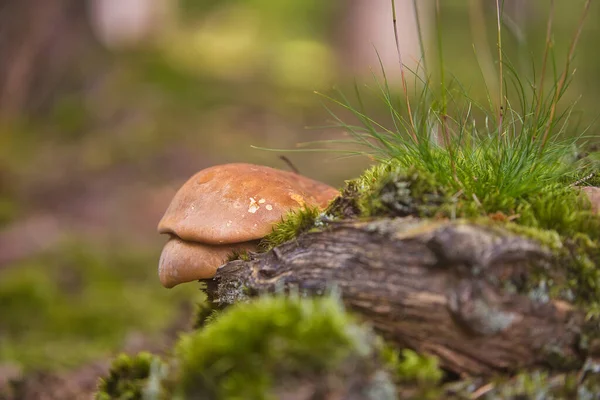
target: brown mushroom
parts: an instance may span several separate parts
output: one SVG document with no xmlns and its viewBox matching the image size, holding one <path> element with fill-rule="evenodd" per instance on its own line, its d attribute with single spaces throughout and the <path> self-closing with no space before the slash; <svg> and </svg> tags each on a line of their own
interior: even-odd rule
<svg viewBox="0 0 600 400">
<path fill-rule="evenodd" d="M 235 250 L 254 250 L 260 239 L 272 231 L 272 227 L 290 210 L 308 206 L 323 208 L 340 193 L 330 186 L 295 173 L 255 165 L 238 163 L 214 166 L 198 172 L 179 189 L 158 226 L 159 233 L 169 234 L 171 238 L 164 247 L 159 264 L 159 274 L 162 285 L 169 288 L 181 283 L 195 280 L 212 278 L 229 253 Z"/>
</svg>

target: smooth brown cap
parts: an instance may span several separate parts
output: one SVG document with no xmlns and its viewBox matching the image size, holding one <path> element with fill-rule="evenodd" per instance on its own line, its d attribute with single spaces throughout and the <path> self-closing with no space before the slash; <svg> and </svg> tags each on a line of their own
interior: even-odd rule
<svg viewBox="0 0 600 400">
<path fill-rule="evenodd" d="M 175 195 L 158 226 L 159 233 L 171 233 L 185 240 L 211 244 L 238 243 L 262 238 L 272 231 L 272 226 L 279 221 L 289 210 L 307 206 L 324 207 L 339 194 L 337 190 L 325 184 L 294 173 L 256 165 L 238 163 L 214 166 L 200 171 L 186 182 Z"/>
<path fill-rule="evenodd" d="M 227 245 L 217 246 L 185 241 L 175 237 L 171 237 L 164 247 L 160 258 L 158 271 L 161 284 L 167 288 L 171 288 L 181 283 L 189 282 L 202 279 L 208 279 L 213 278 L 218 267 L 222 265 L 230 254 L 235 250 L 239 251 L 246 250 L 255 250 L 257 245 L 256 242 L 250 242 L 231 245 Z"/>
</svg>

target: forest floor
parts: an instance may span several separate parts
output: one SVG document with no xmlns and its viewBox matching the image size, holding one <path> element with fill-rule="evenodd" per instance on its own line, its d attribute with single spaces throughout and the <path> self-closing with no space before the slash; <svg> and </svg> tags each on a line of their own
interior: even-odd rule
<svg viewBox="0 0 600 400">
<path fill-rule="evenodd" d="M 187 123 L 200 128 L 192 134 L 189 129 L 166 144 L 164 138 L 124 157 L 119 156 L 127 146 L 140 140 L 134 130 L 129 140 L 118 139 L 118 133 L 100 137 L 92 134 L 74 142 L 47 141 L 28 149 L 27 158 L 34 162 L 27 163 L 15 156 L 4 165 L 6 192 L 3 199 L 17 205 L 13 214 L 0 223 L 0 302 L 6 324 L 0 324 L 0 400 L 10 399 L 7 389 L 11 380 L 18 381 L 19 399 L 87 398 L 95 390 L 98 378 L 107 370 L 110 359 L 120 352 L 132 353 L 148 350 L 160 353 L 189 325 L 193 304 L 200 297 L 197 288 L 188 284 L 169 291 L 161 287 L 156 274 L 157 262 L 164 239 L 156 233 L 156 225 L 178 187 L 196 171 L 215 164 L 229 162 L 250 162 L 288 169 L 279 154 L 257 150 L 245 151 L 253 144 L 263 145 L 270 139 L 264 135 L 265 125 L 257 123 L 245 132 L 228 134 L 222 125 L 208 127 L 197 120 Z M 363 160 L 332 162 L 332 156 L 316 158 L 302 154 L 289 156 L 302 173 L 338 186 L 361 171 L 368 164 Z M 296 134 L 287 139 L 275 139 L 277 147 L 290 147 L 305 133 L 301 129 L 288 127 L 283 133 L 296 129 Z M 106 152 L 108 160 L 90 167 L 90 156 Z M 111 326 L 106 328 L 106 318 L 111 318 Z"/>
</svg>

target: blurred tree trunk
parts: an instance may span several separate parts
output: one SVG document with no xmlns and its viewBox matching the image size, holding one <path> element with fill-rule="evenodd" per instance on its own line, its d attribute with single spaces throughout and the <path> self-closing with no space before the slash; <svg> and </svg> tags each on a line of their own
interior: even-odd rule
<svg viewBox="0 0 600 400">
<path fill-rule="evenodd" d="M 400 77 L 400 72 L 398 54 L 394 33 L 392 9 L 390 0 L 348 0 L 343 4 L 345 17 L 342 23 L 341 42 L 341 59 L 347 74 L 370 77 L 371 70 L 381 76 L 380 60 L 384 67 L 388 79 L 395 80 Z M 395 0 L 398 38 L 402 61 L 409 68 L 414 69 L 418 66 L 422 58 L 415 10 L 413 6 L 413 0 Z M 418 2 L 418 11 L 423 39 L 427 43 L 430 33 L 432 18 L 432 2 Z"/>
<path fill-rule="evenodd" d="M 101 69 L 106 56 L 95 39 L 88 23 L 87 2 L 80 0 L 1 0 L 0 5 L 0 117 L 13 117 L 23 113 L 38 114 L 48 111 L 59 94 L 81 91 L 88 82 L 88 78 Z"/>
<path fill-rule="evenodd" d="M 342 5 L 344 14 L 341 31 L 341 58 L 345 71 L 352 76 L 370 76 L 371 70 L 380 76 L 380 58 L 388 79 L 397 80 L 400 76 L 398 53 L 394 33 L 391 0 L 346 0 Z M 398 40 L 403 64 L 414 71 L 422 61 L 422 57 L 416 14 L 419 18 L 423 45 L 426 50 L 431 48 L 430 43 L 434 27 L 435 1 L 395 0 Z M 505 27 L 520 40 L 524 40 L 526 21 L 533 15 L 532 10 L 536 6 L 525 0 L 501 0 L 500 5 L 503 9 Z M 477 0 L 481 2 L 495 14 L 497 4 L 495 0 Z M 419 8 L 414 8 L 415 2 Z M 494 20 L 489 22 L 495 24 Z"/>
</svg>

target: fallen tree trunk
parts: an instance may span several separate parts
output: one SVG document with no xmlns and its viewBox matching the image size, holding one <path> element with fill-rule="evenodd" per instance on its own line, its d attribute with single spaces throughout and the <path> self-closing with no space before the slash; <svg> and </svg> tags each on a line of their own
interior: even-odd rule
<svg viewBox="0 0 600 400">
<path fill-rule="evenodd" d="M 584 319 L 582 313 L 566 302 L 525 294 L 530 273 L 550 267 L 555 260 L 550 252 L 534 241 L 492 228 L 465 223 L 424 221 L 412 218 L 398 218 L 369 221 L 346 221 L 329 224 L 323 231 L 306 233 L 266 253 L 252 254 L 249 261 L 235 260 L 221 267 L 209 289 L 215 301 L 222 305 L 234 303 L 259 293 L 290 289 L 309 294 L 322 294 L 332 287 L 337 288 L 346 306 L 372 323 L 377 332 L 394 344 L 437 356 L 443 367 L 463 376 L 508 372 L 527 367 L 550 366 L 556 369 L 578 368 L 586 357 L 579 348 L 580 330 Z"/>
</svg>

